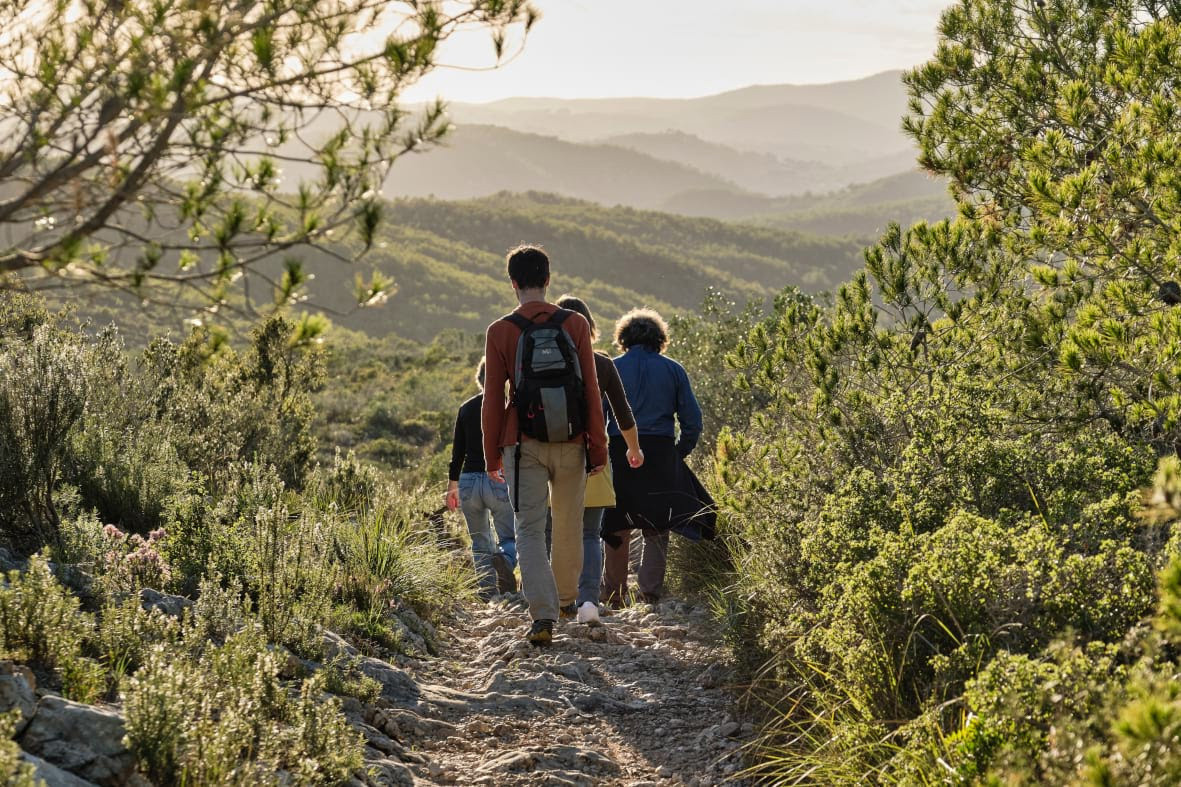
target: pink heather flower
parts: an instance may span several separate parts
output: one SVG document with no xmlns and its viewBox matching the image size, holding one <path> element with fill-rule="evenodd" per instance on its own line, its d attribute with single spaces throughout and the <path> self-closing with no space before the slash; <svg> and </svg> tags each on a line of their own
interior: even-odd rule
<svg viewBox="0 0 1181 787">
<path fill-rule="evenodd" d="M 132 534 L 129 540 L 130 545 L 134 548 L 139 548 L 144 547 L 146 543 L 142 537 L 137 534 Z"/>
<path fill-rule="evenodd" d="M 166 536 L 166 532 L 164 528 L 159 528 L 154 530 L 149 533 L 149 542 L 154 542 L 162 540 Z"/>
<path fill-rule="evenodd" d="M 112 539 L 121 539 L 124 537 L 124 533 L 118 529 L 115 525 L 111 524 L 104 525 L 103 531 L 104 535 Z"/>
</svg>

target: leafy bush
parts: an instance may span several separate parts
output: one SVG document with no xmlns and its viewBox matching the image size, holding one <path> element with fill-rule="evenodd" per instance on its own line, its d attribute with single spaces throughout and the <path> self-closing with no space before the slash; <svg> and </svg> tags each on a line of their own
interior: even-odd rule
<svg viewBox="0 0 1181 787">
<path fill-rule="evenodd" d="M 249 785 L 278 782 L 277 771 L 287 771 L 295 783 L 333 785 L 346 780 L 361 764 L 362 743 L 341 715 L 337 701 L 322 694 L 322 678 L 314 677 L 303 682 L 296 697 L 279 681 L 279 655 L 266 647 L 266 638 L 260 627 L 250 624 L 218 646 L 212 645 L 196 656 L 159 644 L 148 652 L 143 667 L 125 681 L 125 705 L 128 743 L 147 775 L 158 783 L 227 784 Z"/>
<path fill-rule="evenodd" d="M 117 604 L 110 603 L 101 611 L 94 641 L 102 662 L 110 672 L 116 685 L 123 676 L 133 673 L 144 664 L 151 649 L 158 643 L 178 644 L 183 630 L 177 621 L 158 610 L 145 611 L 136 596 Z"/>
<path fill-rule="evenodd" d="M 103 686 L 102 669 L 98 664 L 82 655 L 83 644 L 94 632 L 94 622 L 91 616 L 81 611 L 77 600 L 54 577 L 44 556 L 36 555 L 31 558 L 26 572 L 10 571 L 5 585 L 0 586 L 0 647 L 9 659 L 30 662 L 41 668 L 52 671 L 59 677 L 65 696 L 87 702 L 98 696 Z"/>
<path fill-rule="evenodd" d="M 295 327 L 277 316 L 255 328 L 249 349 L 240 355 L 208 329 L 198 329 L 181 345 L 158 339 L 145 351 L 142 362 L 142 400 L 152 403 L 159 419 L 168 425 L 168 436 L 184 465 L 218 485 L 234 475 L 230 468 L 245 461 L 275 468 L 285 484 L 299 488 L 314 458 L 311 393 L 321 383 L 322 375 L 319 356 L 314 350 L 295 342 Z"/>
<path fill-rule="evenodd" d="M 36 778 L 36 772 L 31 763 L 25 762 L 21 757 L 21 748 L 12 740 L 20 719 L 20 710 L 12 710 L 0 716 L 0 777 L 8 787 L 38 787 L 44 783 Z"/>
<path fill-rule="evenodd" d="M 441 549 L 431 531 L 421 523 L 422 489 L 413 494 L 400 494 L 387 488 L 376 500 L 352 512 L 336 530 L 334 550 L 342 562 L 341 600 L 362 613 L 361 630 L 381 623 L 397 602 L 405 602 L 427 620 L 437 620 L 461 600 L 473 598 L 474 580 L 469 563 Z"/>
<path fill-rule="evenodd" d="M 787 299 L 737 347 L 729 363 L 741 372 L 735 385 L 769 397 L 742 434 L 724 431 L 718 442 L 716 477 L 732 554 L 734 589 L 771 664 L 756 676 L 762 702 L 771 708 L 763 771 L 774 779 L 805 773 L 823 781 L 847 782 L 855 772 L 878 774 L 881 780 L 926 781 L 967 735 L 979 767 L 988 768 L 986 752 L 1023 751 L 995 727 L 950 711 L 963 708 L 966 690 L 1001 653 L 1037 657 L 1055 641 L 1076 639 L 1082 649 L 1116 644 L 1150 611 L 1163 534 L 1137 519 L 1141 487 L 1151 478 L 1156 453 L 1140 434 L 1098 418 L 1081 390 L 1063 383 L 1056 368 L 1003 339 L 1021 300 L 1001 301 L 976 289 L 1011 274 L 1015 265 L 979 226 L 945 224 L 890 232 L 868 256 L 867 270 L 839 291 L 831 306 Z"/>
<path fill-rule="evenodd" d="M 62 474 L 68 435 L 82 417 L 89 389 L 86 349 L 79 339 L 43 324 L 33 328 L 27 341 L 0 341 L 0 511 L 4 512 L 4 533 L 10 544 L 26 551 L 33 551 L 46 544 L 60 544 L 60 520 L 52 496 Z"/>
</svg>

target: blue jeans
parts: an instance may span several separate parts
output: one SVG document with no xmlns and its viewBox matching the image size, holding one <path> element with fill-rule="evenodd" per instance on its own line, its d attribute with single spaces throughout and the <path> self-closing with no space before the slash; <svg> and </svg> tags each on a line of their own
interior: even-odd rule
<svg viewBox="0 0 1181 787">
<path fill-rule="evenodd" d="M 515 568 L 517 563 L 514 517 L 507 484 L 493 482 L 486 472 L 461 473 L 458 483 L 460 506 L 467 524 L 477 576 L 482 589 L 496 591 L 496 574 L 491 562 L 493 554 L 502 553 L 511 568 Z M 491 516 L 497 544 L 493 544 L 492 531 L 489 527 L 489 516 Z"/>
<path fill-rule="evenodd" d="M 603 571 L 603 553 L 600 532 L 603 515 L 605 509 L 601 507 L 584 508 L 583 519 L 583 562 L 578 584 L 577 606 L 589 601 L 598 604 L 600 600 L 600 589 Z M 547 514 L 546 539 L 547 553 L 550 547 L 551 533 L 551 523 L 549 518 L 553 514 Z"/>
</svg>

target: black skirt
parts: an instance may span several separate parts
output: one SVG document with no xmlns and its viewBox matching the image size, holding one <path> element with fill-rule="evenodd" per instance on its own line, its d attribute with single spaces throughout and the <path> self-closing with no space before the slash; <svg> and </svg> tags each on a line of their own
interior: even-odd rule
<svg viewBox="0 0 1181 787">
<path fill-rule="evenodd" d="M 672 530 L 692 540 L 712 539 L 716 532 L 716 512 L 714 501 L 677 452 L 673 438 L 641 435 L 640 444 L 645 456 L 645 463 L 638 469 L 631 468 L 627 462 L 625 441 L 620 437 L 612 437 L 609 445 L 616 499 L 616 506 L 605 511 L 602 527 L 603 538 L 610 543 L 619 540 L 613 534 L 619 531 L 641 528 L 655 529 L 659 531 Z"/>
</svg>

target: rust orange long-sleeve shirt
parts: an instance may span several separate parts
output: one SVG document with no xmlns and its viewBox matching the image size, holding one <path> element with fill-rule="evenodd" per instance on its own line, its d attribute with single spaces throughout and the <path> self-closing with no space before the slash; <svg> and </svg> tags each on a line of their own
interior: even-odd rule
<svg viewBox="0 0 1181 787">
<path fill-rule="evenodd" d="M 510 322 L 498 320 L 488 327 L 486 335 L 486 356 L 485 389 L 481 417 L 486 470 L 492 472 L 503 468 L 501 449 L 517 443 L 517 411 L 509 405 L 520 330 Z M 575 441 L 587 440 L 591 466 L 605 465 L 608 459 L 604 420 L 589 324 L 581 315 L 574 313 L 564 321 L 563 327 L 572 339 L 578 353 L 588 407 L 588 431 Z M 547 302 L 529 302 L 517 308 L 514 312 L 535 322 L 544 322 L 559 308 Z M 506 398 L 506 383 L 511 388 Z"/>
</svg>

